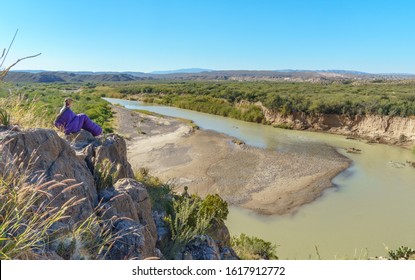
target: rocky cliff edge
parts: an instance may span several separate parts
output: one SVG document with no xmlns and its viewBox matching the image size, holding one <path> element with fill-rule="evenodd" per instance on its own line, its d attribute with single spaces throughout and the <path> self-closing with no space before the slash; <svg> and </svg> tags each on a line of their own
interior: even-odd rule
<svg viewBox="0 0 415 280">
<path fill-rule="evenodd" d="M 65 210 L 66 217 L 53 224 L 50 230 L 53 235 L 59 234 L 59 238 L 54 238 L 55 242 L 43 246 L 47 253 L 42 255 L 52 259 L 73 259 L 96 258 L 82 251 L 79 244 L 74 244 L 74 239 L 70 237 L 72 228 L 76 225 L 83 224 L 92 218 L 102 221 L 99 225 L 102 231 L 112 232 L 113 240 L 102 258 L 109 259 L 131 259 L 164 258 L 155 243 L 161 238 L 158 233 L 170 234 L 162 222 L 158 221 L 157 227 L 153 217 L 159 217 L 152 212 L 150 198 L 145 186 L 134 179 L 134 173 L 127 159 L 126 144 L 123 138 L 115 134 L 104 135 L 96 138 L 85 131 L 67 136 L 60 137 L 53 129 L 33 129 L 25 131 L 11 130 L 3 127 L 0 131 L 0 171 L 5 177 L 12 166 L 16 171 L 27 174 L 25 178 L 27 185 L 39 180 L 46 182 L 55 182 L 52 187 L 47 189 L 51 206 L 58 208 L 66 207 L 67 202 L 72 198 L 77 201 Z M 193 252 L 187 252 L 186 259 L 191 255 L 198 259 L 221 259 L 221 244 L 230 242 L 221 240 L 215 242 L 209 235 L 192 242 L 187 248 L 192 248 Z M 69 253 L 62 254 L 62 246 L 72 247 Z M 70 239 L 69 244 L 55 241 Z M 235 254 L 228 254 L 228 258 L 236 258 Z M 105 180 L 106 186 L 102 187 L 102 180 Z M 164 230 L 157 229 L 164 226 Z M 197 242 L 200 246 L 194 246 Z"/>
</svg>

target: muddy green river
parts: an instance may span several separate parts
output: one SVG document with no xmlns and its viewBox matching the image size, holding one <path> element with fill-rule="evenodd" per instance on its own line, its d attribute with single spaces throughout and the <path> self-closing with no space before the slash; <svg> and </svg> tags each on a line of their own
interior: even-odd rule
<svg viewBox="0 0 415 280">
<path fill-rule="evenodd" d="M 170 107 L 150 106 L 133 101 L 106 98 L 109 102 L 119 104 L 131 109 L 143 109 L 165 115 L 189 119 L 193 120 L 201 129 L 218 131 L 240 139 L 252 146 L 289 153 L 293 151 L 316 155 L 328 144 L 336 148 L 352 160 L 352 166 L 333 179 L 334 187 L 326 190 L 321 197 L 309 204 L 303 206 L 293 214 L 265 216 L 248 210 L 231 206 L 229 215 L 226 223 L 232 235 L 246 233 L 277 244 L 277 253 L 280 259 L 364 259 L 381 255 L 387 256 L 387 248 L 395 249 L 402 245 L 415 248 L 415 169 L 406 164 L 407 160 L 415 161 L 415 155 L 411 151 L 391 146 L 378 144 L 368 144 L 364 141 L 348 140 L 341 136 L 319 133 L 278 129 L 268 126 L 240 121 L 232 119 Z M 346 147 L 354 147 L 362 150 L 362 154 L 350 154 L 345 152 Z"/>
</svg>

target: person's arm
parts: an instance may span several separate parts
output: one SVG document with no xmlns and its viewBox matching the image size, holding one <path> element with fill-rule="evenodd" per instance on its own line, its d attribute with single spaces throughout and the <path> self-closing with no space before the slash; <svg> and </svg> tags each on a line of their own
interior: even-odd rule
<svg viewBox="0 0 415 280">
<path fill-rule="evenodd" d="M 62 119 L 63 118 L 61 118 L 64 113 L 68 108 L 69 110 L 69 108 L 64 106 L 60 111 L 60 112 L 55 119 L 54 124 L 58 129 L 63 130 L 65 125 L 65 124 Z"/>
</svg>

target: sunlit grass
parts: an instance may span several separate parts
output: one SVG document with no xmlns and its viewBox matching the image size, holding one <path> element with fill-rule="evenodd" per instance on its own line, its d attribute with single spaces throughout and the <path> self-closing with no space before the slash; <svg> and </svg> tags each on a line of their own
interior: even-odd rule
<svg viewBox="0 0 415 280">
<path fill-rule="evenodd" d="M 2 116 L 1 120 L 4 125 L 17 125 L 23 128 L 32 128 L 36 127 L 41 128 L 51 128 L 53 124 L 53 119 L 49 117 L 46 109 L 38 103 L 38 98 L 29 99 L 26 95 L 16 94 L 11 94 L 5 98 L 0 98 L 0 106 L 3 118 Z M 4 121 L 5 119 L 4 117 L 6 114 L 7 118 L 6 124 Z"/>
<path fill-rule="evenodd" d="M 37 159 L 32 156 L 28 163 L 24 163 L 21 156 L 15 156 L 9 159 L 3 157 L 0 166 L 0 259 L 4 260 L 11 259 L 46 259 L 53 258 L 76 259 L 104 259 L 108 251 L 117 238 L 111 231 L 110 221 L 101 220 L 99 208 L 87 218 L 73 224 L 69 222 L 70 218 L 69 214 L 71 208 L 81 203 L 84 199 L 73 196 L 63 200 L 66 190 L 83 187 L 74 179 L 59 180 L 47 179 L 43 173 L 36 172 L 30 168 Z M 61 199 L 58 206 L 55 202 Z M 61 189 L 57 194 L 56 189 Z"/>
</svg>

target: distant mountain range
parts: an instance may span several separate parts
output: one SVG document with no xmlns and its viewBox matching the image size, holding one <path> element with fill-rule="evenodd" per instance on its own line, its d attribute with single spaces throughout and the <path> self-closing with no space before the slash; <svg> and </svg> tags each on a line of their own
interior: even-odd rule
<svg viewBox="0 0 415 280">
<path fill-rule="evenodd" d="M 149 73 L 152 74 L 168 74 L 185 73 L 197 73 L 208 72 L 215 71 L 210 69 L 194 68 L 187 68 L 185 69 L 170 70 L 164 71 L 154 71 Z"/>
<path fill-rule="evenodd" d="M 102 72 L 80 71 L 73 72 L 63 71 L 23 70 L 9 72 L 4 81 L 15 82 L 34 82 L 40 83 L 63 82 L 72 83 L 95 82 L 128 82 L 144 80 L 222 80 L 255 81 L 261 80 L 272 81 L 302 81 L 319 82 L 341 80 L 373 80 L 382 79 L 387 80 L 410 79 L 415 79 L 415 74 L 372 74 L 358 71 L 340 70 L 267 70 L 261 71 L 255 70 L 214 70 L 194 68 L 184 69 L 164 71 L 155 71 L 150 73 L 136 72 Z"/>
</svg>

